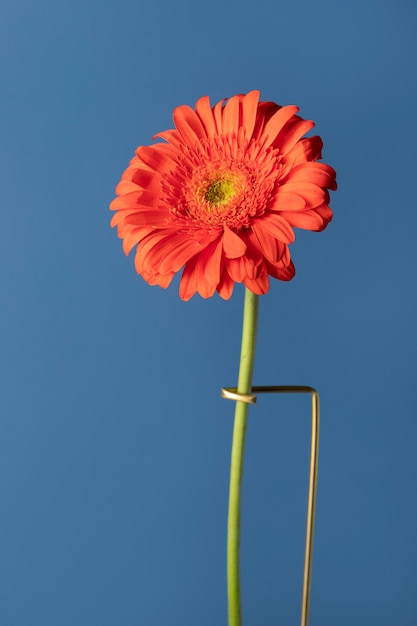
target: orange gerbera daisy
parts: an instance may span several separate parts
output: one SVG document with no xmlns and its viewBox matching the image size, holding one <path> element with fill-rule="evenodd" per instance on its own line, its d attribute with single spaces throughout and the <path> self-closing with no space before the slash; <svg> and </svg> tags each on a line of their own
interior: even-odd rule
<svg viewBox="0 0 417 626">
<path fill-rule="evenodd" d="M 195 110 L 185 105 L 174 109 L 173 118 L 176 128 L 154 136 L 165 141 L 138 148 L 116 189 L 117 196 L 109 206 L 115 212 L 110 225 L 116 226 L 126 254 L 136 245 L 135 268 L 149 284 L 167 287 L 176 273 L 184 267 L 180 283 L 180 297 L 187 301 L 197 292 L 204 298 L 212 297 L 216 289 L 222 298 L 229 299 L 235 283 L 242 283 L 255 294 L 265 294 L 269 288 L 269 275 L 286 282 L 294 276 L 295 270 L 290 257 L 289 246 L 295 239 L 293 227 L 317 231 L 323 230 L 332 218 L 328 189 L 336 190 L 336 172 L 328 165 L 320 163 L 322 142 L 319 136 L 301 139 L 315 124 L 296 115 L 299 109 L 295 106 L 280 106 L 271 102 L 259 102 L 259 91 L 252 91 L 246 95 L 237 95 L 212 107 L 207 96 L 197 100 Z"/>
</svg>

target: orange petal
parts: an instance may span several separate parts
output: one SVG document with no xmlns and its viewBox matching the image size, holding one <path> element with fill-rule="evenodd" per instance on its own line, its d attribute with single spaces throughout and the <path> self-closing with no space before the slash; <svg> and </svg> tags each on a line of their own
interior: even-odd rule
<svg viewBox="0 0 417 626">
<path fill-rule="evenodd" d="M 256 220 L 258 227 L 264 230 L 275 237 L 280 241 L 287 244 L 292 243 L 295 239 L 294 233 L 288 222 L 279 215 L 268 213 Z"/>
<path fill-rule="evenodd" d="M 217 285 L 213 285 L 205 278 L 201 279 L 196 270 L 196 275 L 197 291 L 203 299 L 207 299 L 213 296 L 213 295 L 216 290 Z"/>
<path fill-rule="evenodd" d="M 150 285 L 157 285 L 163 288 L 167 288 L 170 284 L 175 274 L 173 273 L 164 275 L 156 273 L 142 272 L 142 276 L 146 282 Z"/>
<path fill-rule="evenodd" d="M 301 119 L 294 124 L 290 130 L 283 129 L 283 131 L 277 139 L 276 144 L 282 154 L 286 154 L 297 142 L 301 137 L 314 127 L 314 122 L 307 120 L 301 120 Z"/>
<path fill-rule="evenodd" d="M 151 138 L 154 140 L 160 137 L 177 148 L 182 146 L 182 138 L 178 130 L 174 129 L 171 129 L 158 133 Z"/>
<path fill-rule="evenodd" d="M 179 295 L 182 300 L 187 301 L 196 293 L 197 289 L 196 275 L 195 274 L 196 256 L 187 262 L 184 268 L 180 282 Z"/>
<path fill-rule="evenodd" d="M 203 291 L 202 290 L 203 285 L 208 284 L 214 288 L 210 295 L 213 295 L 213 293 L 220 281 L 221 262 L 223 249 L 222 246 L 222 239 L 220 236 L 217 240 L 211 243 L 197 256 L 196 269 L 195 268 L 198 291 L 203 297 L 211 297 L 203 294 L 203 292 L 208 293 L 207 289 L 203 287 Z"/>
<path fill-rule="evenodd" d="M 128 221 L 131 224 L 135 226 L 146 226 L 154 228 L 168 228 L 173 226 L 172 222 L 172 218 L 168 211 L 163 209 L 147 208 L 141 208 L 133 214 L 129 216 Z"/>
<path fill-rule="evenodd" d="M 254 259 L 246 254 L 242 258 L 245 272 L 245 276 L 250 279 L 255 279 L 258 275 L 261 267 L 264 261 L 263 257 L 260 262 L 256 264 Z M 258 259 L 257 255 L 255 255 L 255 259 Z"/>
<path fill-rule="evenodd" d="M 328 188 L 334 190 L 337 188 L 336 181 L 336 172 L 332 167 L 323 163 L 315 162 L 308 162 L 299 165 L 291 170 L 285 180 L 280 184 L 306 182 L 311 183 L 321 188 Z"/>
<path fill-rule="evenodd" d="M 216 104 L 213 109 L 213 114 L 216 126 L 217 132 L 218 134 L 222 134 L 222 124 L 223 104 L 226 99 L 223 99 Z"/>
<path fill-rule="evenodd" d="M 152 207 L 157 203 L 158 197 L 151 191 L 139 189 L 139 190 L 124 194 L 115 198 L 110 205 L 110 210 L 115 210 L 133 208 L 141 206 Z"/>
<path fill-rule="evenodd" d="M 262 134 L 264 127 L 265 121 L 265 117 L 263 113 L 259 110 L 260 104 L 258 107 L 258 112 L 257 110 L 255 125 L 252 134 L 252 139 L 257 140 L 259 140 L 259 138 Z"/>
<path fill-rule="evenodd" d="M 115 193 L 119 195 L 121 195 L 129 193 L 134 191 L 138 191 L 139 187 L 137 184 L 129 180 L 124 180 L 122 179 L 118 184 L 116 187 Z"/>
<path fill-rule="evenodd" d="M 141 176 L 144 175 L 145 177 L 145 185 L 155 176 L 155 172 L 149 168 L 136 157 L 135 165 L 129 165 L 127 169 L 123 173 L 121 178 L 124 180 L 129 180 L 135 182 L 143 187 Z"/>
<path fill-rule="evenodd" d="M 259 90 L 253 90 L 244 96 L 241 103 L 242 111 L 242 125 L 244 129 L 245 135 L 247 140 L 250 141 L 255 127 L 256 117 L 257 117 L 258 105 L 260 94 Z"/>
<path fill-rule="evenodd" d="M 150 263 L 162 273 L 166 273 L 172 271 L 177 272 L 184 266 L 187 261 L 201 251 L 200 243 L 192 239 L 184 238 L 184 234 L 179 234 L 171 237 L 157 245 L 150 253 L 148 261 Z"/>
<path fill-rule="evenodd" d="M 220 282 L 217 288 L 217 291 L 221 297 L 225 300 L 229 300 L 233 292 L 234 286 L 234 282 L 224 267 L 221 274 Z"/>
<path fill-rule="evenodd" d="M 259 227 L 257 219 L 252 222 L 252 229 L 256 236 L 258 241 L 258 244 L 264 256 L 265 256 L 272 262 L 276 262 L 282 256 L 284 244 L 276 239 L 277 238 Z"/>
<path fill-rule="evenodd" d="M 148 168 L 142 163 L 137 159 L 139 165 L 134 167 L 130 166 L 126 169 L 122 176 L 122 180 L 126 180 L 131 181 L 137 184 L 142 187 L 147 187 L 153 183 L 153 181 L 159 181 L 159 176 L 155 172 Z"/>
<path fill-rule="evenodd" d="M 324 227 L 332 220 L 333 214 L 333 213 L 329 206 L 325 205 L 320 206 L 322 207 L 317 207 L 314 209 L 322 218 L 324 223 Z"/>
<path fill-rule="evenodd" d="M 246 249 L 246 245 L 243 240 L 226 225 L 224 226 L 223 245 L 223 249 L 226 257 L 232 259 L 240 257 L 245 253 Z"/>
<path fill-rule="evenodd" d="M 182 105 L 174 110 L 173 117 L 175 125 L 185 142 L 190 145 L 194 145 L 194 143 L 207 135 L 204 127 L 195 111 L 190 107 L 186 105 Z"/>
<path fill-rule="evenodd" d="M 286 219 L 288 223 L 295 227 L 307 230 L 316 231 L 320 230 L 323 225 L 323 219 L 313 210 L 302 212 L 282 212 L 281 216 Z"/>
<path fill-rule="evenodd" d="M 290 182 L 282 185 L 279 189 L 278 195 L 289 193 L 295 194 L 303 198 L 309 207 L 313 208 L 322 204 L 325 198 L 324 190 L 316 185 L 309 182 Z"/>
<path fill-rule="evenodd" d="M 259 274 L 255 279 L 246 278 L 243 280 L 244 284 L 249 290 L 258 295 L 263 295 L 267 293 L 269 289 L 269 279 L 267 270 L 265 265 L 263 263 L 261 270 Z"/>
<path fill-rule="evenodd" d="M 306 203 L 304 199 L 299 195 L 295 193 L 291 193 L 290 191 L 284 191 L 284 186 L 281 191 L 281 188 L 279 188 L 278 192 L 273 199 L 268 207 L 268 211 L 295 211 L 304 210 Z"/>
<path fill-rule="evenodd" d="M 134 209 L 136 210 L 117 211 L 113 216 L 110 222 L 110 226 L 112 227 L 116 226 L 122 222 L 130 216 L 136 214 L 138 210 Z"/>
<path fill-rule="evenodd" d="M 124 235 L 123 239 L 123 243 L 122 245 L 124 253 L 127 255 L 130 253 L 134 246 L 138 244 L 142 237 L 140 230 L 134 229 Z"/>
<path fill-rule="evenodd" d="M 287 122 L 299 111 L 298 107 L 293 105 L 289 105 L 281 108 L 272 116 L 266 124 L 260 139 L 263 145 L 263 149 L 267 149 L 274 141 Z"/>
<path fill-rule="evenodd" d="M 321 152 L 323 145 L 321 138 L 318 136 L 314 136 L 309 138 L 305 138 L 298 141 L 293 148 L 283 155 L 281 163 L 283 167 L 281 174 L 283 180 L 291 170 L 299 165 L 321 158 Z"/>
<path fill-rule="evenodd" d="M 151 168 L 154 172 L 162 173 L 170 171 L 174 166 L 175 162 L 174 160 L 177 154 L 177 150 L 171 146 L 162 143 L 151 146 L 142 146 L 137 149 L 136 153 L 138 157 L 143 163 Z"/>
<path fill-rule="evenodd" d="M 294 277 L 295 273 L 295 268 L 293 263 L 291 260 L 286 267 L 283 267 L 272 264 L 267 261 L 266 264 L 268 273 L 275 278 L 284 281 L 289 281 Z"/>
<path fill-rule="evenodd" d="M 241 234 L 242 238 L 245 242 L 247 246 L 247 250 L 245 256 L 250 257 L 252 265 L 256 268 L 263 263 L 263 259 L 264 257 L 263 252 L 259 245 L 259 241 L 255 233 L 251 228 L 247 229 L 242 229 Z"/>
<path fill-rule="evenodd" d="M 166 240 L 170 235 L 163 231 L 159 231 L 155 233 L 153 232 L 143 239 L 141 241 L 136 250 L 136 253 L 134 261 L 135 263 L 135 268 L 138 274 L 142 274 L 144 270 L 149 273 L 155 273 L 155 268 L 150 272 L 150 268 L 144 268 L 144 265 L 147 255 L 151 249 L 155 246 L 162 240 Z"/>
<path fill-rule="evenodd" d="M 228 133 L 232 134 L 233 133 L 237 135 L 238 130 L 239 126 L 239 118 L 240 100 L 239 96 L 234 96 L 227 101 L 223 109 L 222 133 L 226 134 Z"/>
<path fill-rule="evenodd" d="M 214 120 L 209 98 L 208 96 L 204 96 L 197 101 L 196 106 L 196 111 L 204 127 L 208 137 L 213 137 L 216 133 L 216 125 Z"/>
<path fill-rule="evenodd" d="M 242 257 L 238 258 L 233 258 L 229 259 L 229 258 L 225 259 L 225 264 L 228 272 L 233 281 L 237 283 L 241 283 L 245 279 L 246 275 L 245 265 Z"/>
</svg>

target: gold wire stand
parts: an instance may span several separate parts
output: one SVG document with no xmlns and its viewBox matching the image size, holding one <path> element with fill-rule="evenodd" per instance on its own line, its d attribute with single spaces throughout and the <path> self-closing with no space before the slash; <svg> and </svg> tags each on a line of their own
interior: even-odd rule
<svg viewBox="0 0 417 626">
<path fill-rule="evenodd" d="M 308 626 L 311 581 L 313 541 L 314 533 L 314 526 L 316 502 L 319 437 L 320 418 L 319 397 L 318 393 L 314 388 L 307 386 L 253 386 L 250 394 L 241 394 L 237 393 L 237 388 L 222 388 L 221 392 L 221 396 L 226 399 L 254 404 L 256 403 L 256 393 L 312 393 L 312 426 L 309 481 L 307 515 L 304 569 L 302 602 L 301 615 L 301 626 Z"/>
</svg>

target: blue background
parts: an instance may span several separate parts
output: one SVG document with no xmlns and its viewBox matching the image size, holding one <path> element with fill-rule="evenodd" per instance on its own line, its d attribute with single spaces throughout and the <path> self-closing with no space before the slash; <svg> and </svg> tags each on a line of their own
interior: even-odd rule
<svg viewBox="0 0 417 626">
<path fill-rule="evenodd" d="M 302 116 L 313 120 L 325 143 L 323 156 L 338 172 L 339 189 L 332 197 L 334 220 L 322 234 L 299 231 L 292 252 L 298 274 L 288 285 L 275 280 L 261 302 L 255 384 L 307 384 L 319 388 L 322 402 L 322 434 L 310 626 L 415 626 L 416 550 L 416 240 L 416 4 L 411 0 L 222 2 L 99 0 L 2 0 L 0 7 L 1 109 L 0 169 L 2 182 L 1 241 L 0 620 L 4 626 L 198 626 L 226 625 L 225 554 L 229 459 L 234 404 L 220 399 L 220 387 L 236 383 L 240 345 L 243 291 L 239 285 L 229 303 L 220 299 L 179 301 L 177 279 L 168 290 L 148 286 L 136 273 L 109 224 L 108 205 L 121 174 L 138 145 L 150 144 L 153 133 L 172 127 L 172 108 L 210 94 L 211 102 L 259 87 L 263 99 L 300 106 Z M 251 413 L 245 463 L 242 539 L 242 580 L 244 625 L 299 624 L 308 468 L 310 398 L 306 397 L 261 397 Z"/>
</svg>

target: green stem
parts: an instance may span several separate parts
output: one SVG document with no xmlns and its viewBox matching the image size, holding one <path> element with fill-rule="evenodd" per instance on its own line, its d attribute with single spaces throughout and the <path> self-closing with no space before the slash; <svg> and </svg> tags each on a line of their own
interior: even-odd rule
<svg viewBox="0 0 417 626">
<path fill-rule="evenodd" d="M 228 525 L 227 558 L 228 599 L 229 615 L 229 626 L 242 626 L 241 612 L 239 566 L 240 527 L 240 506 L 244 445 L 248 411 L 249 405 L 245 402 L 237 401 L 236 405 L 231 460 Z M 245 294 L 244 313 L 240 365 L 237 392 L 243 394 L 247 394 L 251 392 L 256 342 L 258 311 L 258 296 L 246 289 Z"/>
</svg>

